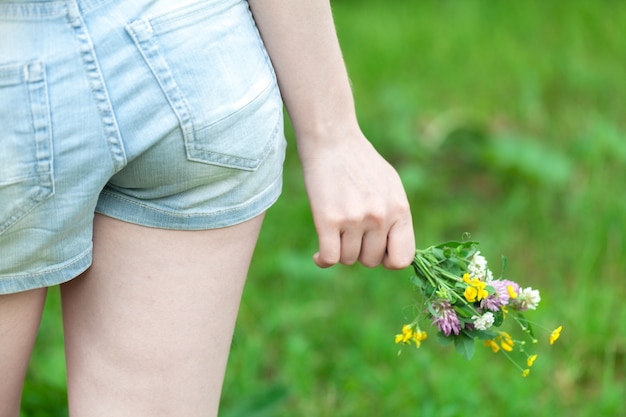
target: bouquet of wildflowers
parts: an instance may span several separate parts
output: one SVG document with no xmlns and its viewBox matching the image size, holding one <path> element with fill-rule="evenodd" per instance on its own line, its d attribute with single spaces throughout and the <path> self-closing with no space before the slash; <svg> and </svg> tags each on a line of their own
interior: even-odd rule
<svg viewBox="0 0 626 417">
<path fill-rule="evenodd" d="M 454 343 L 457 351 L 468 360 L 472 357 L 476 340 L 480 340 L 495 352 L 501 352 L 521 370 L 524 377 L 528 375 L 537 355 L 530 352 L 526 342 L 538 343 L 531 324 L 524 315 L 527 311 L 536 309 L 541 299 L 539 291 L 529 287 L 524 288 L 514 281 L 501 278 L 494 278 L 486 260 L 477 249 L 478 242 L 467 241 L 465 242 L 450 242 L 416 251 L 413 265 L 416 275 L 410 278 L 421 294 L 421 300 L 417 307 L 417 315 L 412 322 L 403 326 L 401 333 L 396 335 L 395 340 L 398 344 L 415 344 L 418 348 L 427 337 L 427 333 L 420 328 L 419 322 L 424 316 L 437 328 L 439 340 L 444 343 Z M 522 335 L 521 340 L 498 328 L 507 322 L 514 322 Z M 525 358 L 525 366 L 516 363 L 510 353 L 517 349 Z M 553 344 L 559 337 L 562 327 L 560 326 L 549 335 L 549 343 Z"/>
</svg>

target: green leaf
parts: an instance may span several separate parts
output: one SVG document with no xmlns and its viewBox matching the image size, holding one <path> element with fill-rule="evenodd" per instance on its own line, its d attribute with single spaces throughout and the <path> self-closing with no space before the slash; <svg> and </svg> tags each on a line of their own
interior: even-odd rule
<svg viewBox="0 0 626 417">
<path fill-rule="evenodd" d="M 461 276 L 464 271 L 465 273 L 464 269 L 463 269 L 457 265 L 450 263 L 449 262 L 446 268 L 448 271 L 449 272 L 456 276 Z"/>
<path fill-rule="evenodd" d="M 478 241 L 467 241 L 463 242 L 457 241 L 451 241 L 447 242 L 444 242 L 433 247 L 436 248 L 442 249 L 446 247 L 450 247 L 455 248 L 461 247 L 467 249 L 469 249 L 473 247 L 478 245 Z"/>
<path fill-rule="evenodd" d="M 492 312 L 494 317 L 494 321 L 493 326 L 497 327 L 501 326 L 504 320 L 504 314 L 502 310 L 497 310 L 499 311 Z"/>
<path fill-rule="evenodd" d="M 414 275 L 410 277 L 410 281 L 417 287 L 424 290 L 427 284 L 419 277 Z"/>
<path fill-rule="evenodd" d="M 411 275 L 410 280 L 425 297 L 430 297 L 435 293 L 436 289 L 431 285 L 427 282 L 425 278 L 421 278 L 417 276 L 412 276 Z"/>
<path fill-rule="evenodd" d="M 467 335 L 472 338 L 483 340 L 489 340 L 493 339 L 498 335 L 494 332 L 489 330 L 477 330 L 475 329 L 471 331 L 467 330 L 462 331 Z"/>
<path fill-rule="evenodd" d="M 446 258 L 444 251 L 445 248 L 433 248 L 431 251 L 432 255 L 438 260 L 441 260 Z"/>
<path fill-rule="evenodd" d="M 437 341 L 442 345 L 448 345 L 454 341 L 455 337 L 451 336 L 447 336 L 444 334 L 440 332 L 437 332 L 436 337 L 437 335 Z"/>
<path fill-rule="evenodd" d="M 474 241 L 461 242 L 455 241 L 450 241 L 431 247 L 430 250 L 434 255 L 440 259 L 448 259 L 456 257 L 456 258 L 467 259 L 471 257 L 477 250 L 478 242 Z"/>
<path fill-rule="evenodd" d="M 455 343 L 455 347 L 458 353 L 462 355 L 466 360 L 469 360 L 473 357 L 475 349 L 474 343 L 474 339 L 466 334 L 462 333 L 454 338 Z"/>
<path fill-rule="evenodd" d="M 467 261 L 464 259 L 456 257 L 454 257 L 448 259 L 448 263 L 457 267 L 461 270 L 465 271 L 467 268 Z"/>
<path fill-rule="evenodd" d="M 427 306 L 427 308 L 429 312 L 432 316 L 432 317 L 437 318 L 439 317 L 439 315 L 434 309 L 432 305 L 432 303 L 428 303 Z"/>
<path fill-rule="evenodd" d="M 471 318 L 475 313 L 476 312 L 462 307 L 464 307 L 465 306 L 461 306 L 455 305 L 453 307 L 459 318 Z"/>
</svg>

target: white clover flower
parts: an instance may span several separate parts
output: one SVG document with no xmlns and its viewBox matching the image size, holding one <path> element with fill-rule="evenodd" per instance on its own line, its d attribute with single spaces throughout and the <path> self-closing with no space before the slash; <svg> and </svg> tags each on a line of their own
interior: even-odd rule
<svg viewBox="0 0 626 417">
<path fill-rule="evenodd" d="M 478 330 L 486 330 L 492 326 L 494 322 L 494 317 L 493 313 L 489 312 L 487 312 L 481 316 L 477 316 L 477 315 L 472 316 L 472 320 L 474 320 L 474 327 Z"/>
<path fill-rule="evenodd" d="M 481 281 L 490 282 L 493 278 L 491 271 L 487 267 L 487 262 L 486 258 L 480 255 L 480 251 L 477 251 L 472 258 L 468 266 L 468 272 L 472 278 L 476 278 Z"/>
<path fill-rule="evenodd" d="M 517 298 L 517 302 L 521 307 L 524 310 L 528 309 L 532 310 L 536 309 L 541 299 L 540 295 L 539 290 L 535 290 L 530 287 L 528 287 L 520 290 Z"/>
</svg>

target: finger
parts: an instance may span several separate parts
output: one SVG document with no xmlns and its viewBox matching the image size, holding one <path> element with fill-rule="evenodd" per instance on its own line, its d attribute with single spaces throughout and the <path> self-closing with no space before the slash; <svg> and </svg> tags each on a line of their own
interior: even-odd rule
<svg viewBox="0 0 626 417">
<path fill-rule="evenodd" d="M 355 263 L 358 259 L 361 252 L 361 248 L 363 235 L 362 231 L 359 229 L 350 229 L 350 230 L 343 232 L 341 236 L 341 252 L 340 263 L 347 265 L 351 265 Z"/>
<path fill-rule="evenodd" d="M 327 268 L 336 264 L 340 261 L 341 249 L 341 238 L 339 232 L 334 233 L 332 232 L 322 232 L 318 232 L 319 246 L 319 250 L 313 256 L 313 261 L 318 267 Z"/>
<path fill-rule="evenodd" d="M 413 262 L 415 255 L 415 239 L 411 219 L 394 223 L 390 229 L 387 238 L 387 252 L 383 260 L 383 266 L 388 269 L 402 269 L 408 267 Z"/>
<path fill-rule="evenodd" d="M 363 237 L 359 259 L 360 262 L 365 266 L 371 268 L 375 267 L 381 264 L 386 254 L 387 242 L 387 237 L 386 232 L 378 231 L 368 231 Z"/>
</svg>

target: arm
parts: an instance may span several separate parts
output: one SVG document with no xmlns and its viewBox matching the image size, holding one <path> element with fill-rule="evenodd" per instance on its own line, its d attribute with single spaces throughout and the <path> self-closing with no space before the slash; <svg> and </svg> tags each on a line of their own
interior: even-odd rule
<svg viewBox="0 0 626 417">
<path fill-rule="evenodd" d="M 294 128 L 299 155 L 303 166 L 305 183 L 319 240 L 319 250 L 314 256 L 315 263 L 324 268 L 339 262 L 350 265 L 358 260 L 365 265 L 372 267 L 381 263 L 388 268 L 404 268 L 410 264 L 415 254 L 415 244 L 409 205 L 398 174 L 375 150 L 362 133 L 357 122 L 351 88 L 336 35 L 328 0 L 249 0 L 250 6 L 275 69 L 285 104 Z"/>
</svg>

